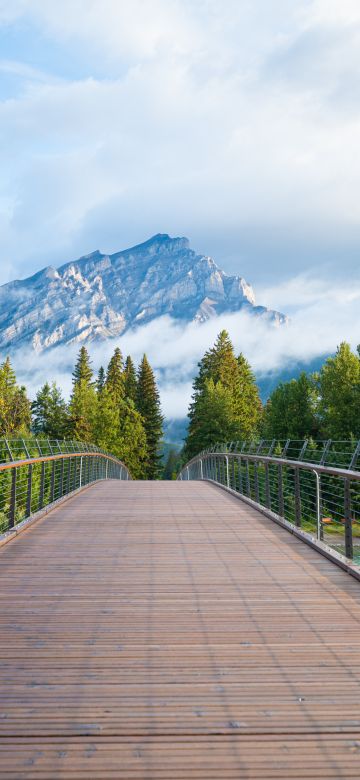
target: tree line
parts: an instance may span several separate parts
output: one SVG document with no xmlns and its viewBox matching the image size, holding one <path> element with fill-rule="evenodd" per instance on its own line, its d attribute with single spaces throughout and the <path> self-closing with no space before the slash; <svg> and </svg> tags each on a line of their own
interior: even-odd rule
<svg viewBox="0 0 360 780">
<path fill-rule="evenodd" d="M 346 440 L 360 437 L 360 347 L 355 354 L 346 342 L 341 343 L 334 356 L 328 358 L 317 373 L 302 372 L 297 379 L 279 383 L 265 404 L 261 403 L 259 390 L 253 371 L 243 354 L 236 356 L 228 333 L 224 329 L 219 335 L 213 347 L 207 351 L 198 365 L 199 370 L 193 384 L 193 395 L 189 410 L 189 426 L 183 453 L 183 463 L 216 442 L 241 441 L 258 438 L 271 439 L 320 439 Z"/>
<path fill-rule="evenodd" d="M 31 403 L 24 386 L 19 386 L 9 357 L 0 366 L 0 437 L 10 437 L 16 435 L 26 436 L 31 433 L 53 439 L 73 439 L 93 443 L 122 459 L 135 479 L 158 479 L 161 473 L 161 444 L 163 432 L 163 417 L 161 411 L 159 394 L 154 373 L 145 354 L 137 370 L 130 355 L 124 361 L 120 349 L 116 347 L 106 371 L 102 366 L 95 379 L 87 349 L 83 346 L 80 350 L 72 376 L 72 390 L 69 402 L 65 401 L 61 390 L 55 382 L 46 382 Z"/>
</svg>

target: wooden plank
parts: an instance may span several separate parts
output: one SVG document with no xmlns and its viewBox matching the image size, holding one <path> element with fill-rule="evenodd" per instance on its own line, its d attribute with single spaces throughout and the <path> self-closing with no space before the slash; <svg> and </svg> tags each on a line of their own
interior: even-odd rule
<svg viewBox="0 0 360 780">
<path fill-rule="evenodd" d="M 215 780 L 226 779 L 358 778 L 360 774 L 360 584 L 262 515 L 207 483 L 112 482 L 93 485 L 0 550 L 0 778 L 133 779 Z"/>
</svg>

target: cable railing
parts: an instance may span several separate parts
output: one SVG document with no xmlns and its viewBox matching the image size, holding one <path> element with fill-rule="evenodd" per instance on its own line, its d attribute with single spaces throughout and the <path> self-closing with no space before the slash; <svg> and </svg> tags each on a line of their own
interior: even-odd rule
<svg viewBox="0 0 360 780">
<path fill-rule="evenodd" d="M 22 523 L 65 497 L 94 482 L 107 479 L 127 480 L 132 478 L 124 463 L 114 456 L 101 450 L 94 445 L 76 441 L 64 441 L 38 437 L 34 438 L 0 439 L 0 534 L 14 531 Z"/>
<path fill-rule="evenodd" d="M 313 444 L 309 442 L 274 442 L 243 443 L 239 446 L 235 443 L 219 445 L 201 453 L 183 467 L 178 479 L 207 479 L 232 490 L 247 500 L 273 515 L 310 534 L 360 565 L 360 478 L 359 443 L 346 442 L 343 450 L 339 448 L 340 442 L 326 442 Z M 307 460 L 315 451 L 318 457 Z"/>
<path fill-rule="evenodd" d="M 284 440 L 276 439 L 268 440 L 262 439 L 261 440 L 235 441 L 224 443 L 218 443 L 205 452 L 235 452 L 241 454 L 255 454 L 269 457 L 273 455 L 289 460 L 295 460 L 353 470 L 360 470 L 360 440 L 329 440 L 316 441 L 312 439 L 294 440 L 290 439 Z"/>
</svg>

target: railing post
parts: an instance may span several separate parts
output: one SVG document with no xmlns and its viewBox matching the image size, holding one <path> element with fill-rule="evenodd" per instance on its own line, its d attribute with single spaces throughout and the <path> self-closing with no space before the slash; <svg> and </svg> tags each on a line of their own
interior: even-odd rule
<svg viewBox="0 0 360 780">
<path fill-rule="evenodd" d="M 294 478 L 295 480 L 295 525 L 299 528 L 301 525 L 301 506 L 300 483 L 300 476 L 299 469 L 295 468 Z"/>
<path fill-rule="evenodd" d="M 50 503 L 54 502 L 55 492 L 55 479 L 56 465 L 56 461 L 54 460 L 52 464 L 51 481 L 50 499 Z"/>
<path fill-rule="evenodd" d="M 265 462 L 265 493 L 266 507 L 270 509 L 271 509 L 271 495 L 270 491 L 269 470 L 269 464 Z"/>
<path fill-rule="evenodd" d="M 83 460 L 83 456 L 81 456 L 80 461 L 80 469 L 79 484 L 79 488 L 83 487 L 82 486 L 82 474 Z"/>
<path fill-rule="evenodd" d="M 32 492 L 32 471 L 33 469 L 32 464 L 29 464 L 28 469 L 27 491 L 26 508 L 26 517 L 29 517 L 31 514 Z"/>
<path fill-rule="evenodd" d="M 345 553 L 348 558 L 353 558 L 353 537 L 352 528 L 351 505 L 351 487 L 349 479 L 345 479 L 344 484 L 344 498 L 345 520 Z"/>
<path fill-rule="evenodd" d="M 250 475 L 249 468 L 249 462 L 247 458 L 245 462 L 246 464 L 246 492 L 248 497 L 251 497 Z"/>
<path fill-rule="evenodd" d="M 108 462 L 106 459 L 106 468 L 105 479 L 108 479 Z"/>
<path fill-rule="evenodd" d="M 39 500 L 39 504 L 38 508 L 40 511 L 43 507 L 44 502 L 45 484 L 45 473 L 46 465 L 44 461 L 43 461 L 41 465 L 41 476 L 40 481 Z"/>
<path fill-rule="evenodd" d="M 74 467 L 73 484 L 73 490 L 76 490 L 77 472 L 77 459 L 75 456 L 74 461 Z"/>
<path fill-rule="evenodd" d="M 9 529 L 14 528 L 15 524 L 16 510 L 16 498 L 17 476 L 17 468 L 12 468 L 11 487 L 10 503 L 9 514 Z"/>
<path fill-rule="evenodd" d="M 278 467 L 278 508 L 279 516 L 284 517 L 284 504 L 283 481 L 283 468 L 281 464 L 279 464 Z"/>
<path fill-rule="evenodd" d="M 64 487 L 64 460 L 62 457 L 61 461 L 60 470 L 59 493 L 59 498 L 63 497 Z"/>
<path fill-rule="evenodd" d="M 258 468 L 258 463 L 256 460 L 254 463 L 254 482 L 255 500 L 258 504 L 259 502 L 259 489 Z"/>
<path fill-rule="evenodd" d="M 243 486 L 242 467 L 242 460 L 240 456 L 238 459 L 238 463 L 239 483 L 239 490 L 240 494 L 243 494 Z"/>
<path fill-rule="evenodd" d="M 203 480 L 203 462 L 201 458 L 200 459 L 200 479 Z"/>
<path fill-rule="evenodd" d="M 320 476 L 318 472 L 314 470 L 314 472 L 316 479 L 316 506 L 317 528 L 317 538 L 318 540 L 322 539 L 323 534 L 322 532 L 321 509 L 321 493 Z"/>
<path fill-rule="evenodd" d="M 226 483 L 228 488 L 230 487 L 229 470 L 229 459 L 227 455 L 225 456 L 226 468 Z"/>
<path fill-rule="evenodd" d="M 189 474 L 189 467 L 187 467 L 187 480 L 189 480 L 190 479 Z"/>
</svg>

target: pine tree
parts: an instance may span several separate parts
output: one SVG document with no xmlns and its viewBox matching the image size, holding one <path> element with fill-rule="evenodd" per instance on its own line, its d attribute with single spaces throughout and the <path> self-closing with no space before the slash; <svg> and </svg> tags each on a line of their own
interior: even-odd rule
<svg viewBox="0 0 360 780">
<path fill-rule="evenodd" d="M 27 397 L 25 387 L 17 385 L 16 375 L 11 365 L 10 359 L 7 358 L 0 366 L 0 435 L 5 437 L 13 435 L 15 433 L 28 433 L 31 421 L 31 414 L 30 403 Z"/>
<path fill-rule="evenodd" d="M 251 438 L 257 430 L 261 419 L 262 411 L 262 404 L 260 399 L 259 390 L 254 375 L 248 362 L 241 352 L 237 360 L 238 367 L 236 381 L 234 387 L 234 415 L 239 425 L 240 433 L 240 438 L 244 440 Z"/>
<path fill-rule="evenodd" d="M 69 429 L 69 421 L 66 403 L 62 395 L 61 389 L 59 389 L 54 381 L 51 386 L 46 382 L 42 388 L 37 392 L 36 399 L 31 403 L 33 418 L 33 429 L 36 434 L 43 434 L 48 437 L 56 439 L 62 439 L 66 437 Z"/>
<path fill-rule="evenodd" d="M 181 467 L 181 457 L 180 452 L 173 448 L 170 448 L 163 468 L 163 474 L 162 478 L 165 480 L 174 480 L 176 479 Z"/>
<path fill-rule="evenodd" d="M 98 374 L 96 385 L 96 389 L 98 394 L 101 394 L 104 388 L 105 384 L 105 371 L 102 365 L 99 369 Z"/>
<path fill-rule="evenodd" d="M 75 439 L 83 441 L 91 441 L 93 432 L 94 420 L 96 412 L 96 392 L 93 381 L 93 374 L 89 356 L 85 347 L 81 347 L 77 362 L 73 374 L 73 389 L 70 401 L 69 408 L 70 418 L 69 423 L 71 432 Z"/>
<path fill-rule="evenodd" d="M 249 364 L 241 353 L 237 359 L 227 331 L 222 330 L 213 347 L 207 351 L 199 364 L 199 372 L 193 383 L 193 395 L 189 410 L 189 428 L 185 446 L 185 451 L 188 457 L 194 456 L 204 445 L 205 439 L 210 446 L 209 435 L 217 436 L 219 440 L 227 434 L 226 438 L 245 439 L 256 434 L 260 421 L 262 408 L 257 385 Z M 219 405 L 221 396 L 226 404 L 226 409 L 222 418 Z M 216 405 L 217 421 L 213 419 L 212 402 Z"/>
<path fill-rule="evenodd" d="M 160 400 L 154 374 L 145 354 L 138 369 L 137 402 L 137 408 L 143 418 L 146 435 L 147 445 L 147 462 L 146 475 L 148 479 L 158 479 L 161 473 L 161 455 L 159 451 L 163 432 L 163 417 L 161 413 Z"/>
<path fill-rule="evenodd" d="M 318 401 L 315 383 L 313 379 L 303 372 L 298 379 L 294 379 L 288 382 L 278 384 L 265 405 L 261 429 L 264 437 L 270 439 L 297 439 L 312 438 L 317 436 L 319 428 L 317 416 L 317 409 Z"/>
<path fill-rule="evenodd" d="M 101 448 L 120 458 L 129 469 L 133 478 L 138 479 L 144 478 L 145 473 L 147 450 L 146 436 L 141 416 L 135 408 L 133 402 L 127 402 L 123 400 L 118 401 L 106 385 L 97 400 L 97 411 L 94 424 L 94 441 Z"/>
<path fill-rule="evenodd" d="M 360 417 L 359 413 L 360 403 L 360 361 L 359 356 L 353 353 L 349 344 L 343 341 L 338 348 L 335 356 L 327 359 L 321 368 L 318 379 L 318 385 L 320 397 L 319 411 L 322 430 L 324 436 L 334 439 L 345 439 L 353 437 L 360 438 Z"/>
<path fill-rule="evenodd" d="M 124 397 L 124 371 L 122 354 L 120 349 L 116 348 L 108 366 L 105 384 L 115 400 L 119 403 Z"/>
<path fill-rule="evenodd" d="M 127 356 L 125 364 L 124 375 L 124 389 L 125 397 L 132 400 L 136 404 L 137 390 L 137 380 L 134 363 L 133 362 L 131 356 Z"/>
</svg>

